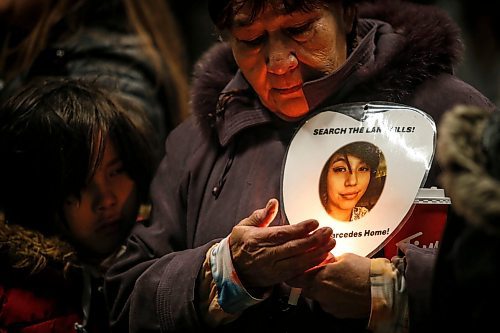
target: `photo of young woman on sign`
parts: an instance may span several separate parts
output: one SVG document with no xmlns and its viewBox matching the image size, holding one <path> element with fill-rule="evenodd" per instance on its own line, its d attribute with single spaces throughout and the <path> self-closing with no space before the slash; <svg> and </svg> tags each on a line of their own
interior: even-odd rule
<svg viewBox="0 0 500 333">
<path fill-rule="evenodd" d="M 386 172 L 384 155 L 374 144 L 359 141 L 351 143 L 342 147 L 331 155 L 322 170 L 319 183 L 319 193 L 322 204 L 329 215 L 336 220 L 347 222 L 357 220 L 365 216 L 374 205 L 378 199 L 384 186 Z"/>
</svg>

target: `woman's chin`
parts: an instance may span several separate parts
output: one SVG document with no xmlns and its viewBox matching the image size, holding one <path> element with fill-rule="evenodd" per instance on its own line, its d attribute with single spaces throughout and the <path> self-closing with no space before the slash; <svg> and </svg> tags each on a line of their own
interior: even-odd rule
<svg viewBox="0 0 500 333">
<path fill-rule="evenodd" d="M 275 112 L 276 115 L 281 118 L 288 121 L 293 121 L 301 119 L 309 113 L 309 109 L 307 108 L 286 108 Z"/>
<path fill-rule="evenodd" d="M 297 120 L 305 116 L 309 113 L 309 106 L 303 94 L 299 94 L 296 98 L 281 98 L 274 103 L 274 107 L 269 107 L 269 109 L 279 117 L 285 120 Z"/>
</svg>

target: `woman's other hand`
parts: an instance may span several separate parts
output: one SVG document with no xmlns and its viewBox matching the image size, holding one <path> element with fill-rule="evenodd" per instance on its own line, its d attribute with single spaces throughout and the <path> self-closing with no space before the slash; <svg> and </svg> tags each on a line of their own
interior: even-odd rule
<svg viewBox="0 0 500 333">
<path fill-rule="evenodd" d="M 366 318 L 370 316 L 371 304 L 370 269 L 371 262 L 369 258 L 363 257 L 350 253 L 346 253 L 334 258 L 332 257 L 329 262 L 309 271 L 299 277 L 286 282 L 291 286 L 298 288 L 302 288 L 302 294 L 318 302 L 324 311 L 333 315 L 339 318 Z"/>
</svg>

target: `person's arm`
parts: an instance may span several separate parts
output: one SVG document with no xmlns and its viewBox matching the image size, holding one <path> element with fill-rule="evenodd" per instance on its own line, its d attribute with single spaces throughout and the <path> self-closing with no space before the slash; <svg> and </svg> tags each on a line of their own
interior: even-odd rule
<svg viewBox="0 0 500 333">
<path fill-rule="evenodd" d="M 106 275 L 106 294 L 110 307 L 112 330 L 133 332 L 154 331 L 185 332 L 198 330 L 206 326 L 204 315 L 200 313 L 199 283 L 198 277 L 203 268 L 207 253 L 213 244 L 221 239 L 216 239 L 196 248 L 191 248 L 188 242 L 193 236 L 188 233 L 188 216 L 190 203 L 198 210 L 198 202 L 189 202 L 188 195 L 195 195 L 188 190 L 189 180 L 200 175 L 192 173 L 188 157 L 200 153 L 194 148 L 203 145 L 191 136 L 188 146 L 183 146 L 187 133 L 194 134 L 189 124 L 177 128 L 167 139 L 166 154 L 152 183 L 152 199 L 153 205 L 152 222 L 137 225 L 128 241 L 126 251 L 109 270 Z M 227 242 L 229 251 L 219 251 L 229 256 L 237 274 L 237 278 L 248 292 L 256 298 L 263 297 L 261 293 L 273 285 L 297 275 L 321 262 L 336 243 L 331 239 L 332 229 L 322 228 L 313 232 L 318 226 L 318 222 L 311 220 L 292 225 L 268 226 L 275 216 L 278 205 L 277 200 L 271 200 L 267 207 L 256 211 L 233 227 Z M 219 295 L 225 292 L 224 279 L 218 279 L 213 269 L 220 266 L 211 264 L 211 270 Z M 243 311 L 248 304 L 231 304 L 227 313 Z M 224 309 L 233 298 L 218 298 L 219 305 Z M 203 157 L 209 163 L 209 152 L 202 150 Z M 224 221 L 213 221 L 215 227 Z"/>
<path fill-rule="evenodd" d="M 409 325 L 410 332 L 428 332 L 433 330 L 432 324 L 429 318 L 431 318 L 431 295 L 434 271 L 438 250 L 437 248 L 422 248 L 412 244 L 408 244 L 405 250 L 404 263 L 405 261 L 404 274 L 406 280 L 408 297 Z"/>
<path fill-rule="evenodd" d="M 424 249 L 411 244 L 405 248 L 405 257 L 395 257 L 390 261 L 384 258 L 371 259 L 347 253 L 338 257 L 321 267 L 305 274 L 288 282 L 292 286 L 304 289 L 301 294 L 318 302 L 324 311 L 338 318 L 370 318 L 367 328 L 374 332 L 407 332 L 408 330 L 425 331 L 430 328 L 429 315 L 430 294 L 433 270 L 436 253 L 435 249 Z"/>
<path fill-rule="evenodd" d="M 228 238 L 227 238 L 211 247 L 208 252 L 202 269 L 200 273 L 198 287 L 200 298 L 199 307 L 205 323 L 211 327 L 216 327 L 228 323 L 237 319 L 244 310 L 265 300 L 270 295 L 271 287 L 268 292 L 264 293 L 258 298 L 253 296 L 247 291 L 238 278 L 231 260 Z"/>
<path fill-rule="evenodd" d="M 330 261 L 322 266 L 288 282 L 293 287 L 302 288 L 302 294 L 318 302 L 322 309 L 336 318 L 345 319 L 367 319 L 367 329 L 373 332 L 408 332 L 407 297 L 403 273 L 404 267 L 397 267 L 387 259 L 383 258 L 370 259 L 349 253 L 330 259 Z"/>
<path fill-rule="evenodd" d="M 188 248 L 187 216 L 186 197 L 188 183 L 189 157 L 197 153 L 197 147 L 201 146 L 200 140 L 192 135 L 189 141 L 184 140 L 186 133 L 195 131 L 193 119 L 173 132 L 166 142 L 166 153 L 153 180 L 152 187 L 153 212 L 151 221 L 137 225 L 128 240 L 125 252 L 106 273 L 105 290 L 110 310 L 110 318 L 113 331 L 120 332 L 189 331 L 198 329 L 202 324 L 196 309 L 196 290 L 197 278 L 208 250 L 213 243 L 208 243 L 198 248 Z"/>
<path fill-rule="evenodd" d="M 200 307 L 206 323 L 210 326 L 215 327 L 234 320 L 245 310 L 261 302 L 269 296 L 274 285 L 300 273 L 320 263 L 327 257 L 335 242 L 331 237 L 332 230 L 328 228 L 316 229 L 318 225 L 317 221 L 309 220 L 293 225 L 267 227 L 275 219 L 278 208 L 278 203 L 277 199 L 270 199 L 265 208 L 254 211 L 248 218 L 244 219 L 232 230 L 231 234 L 209 250 L 200 277 Z"/>
</svg>

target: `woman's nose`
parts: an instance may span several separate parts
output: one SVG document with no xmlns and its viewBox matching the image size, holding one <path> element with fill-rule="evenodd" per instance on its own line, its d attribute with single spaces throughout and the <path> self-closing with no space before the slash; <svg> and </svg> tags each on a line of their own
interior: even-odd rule
<svg viewBox="0 0 500 333">
<path fill-rule="evenodd" d="M 273 74 L 280 75 L 284 74 L 298 66 L 298 61 L 294 53 L 290 47 L 288 47 L 287 42 L 282 39 L 284 38 L 274 38 L 270 37 L 267 48 L 268 48 L 268 55 L 266 60 L 268 72 Z"/>
</svg>

